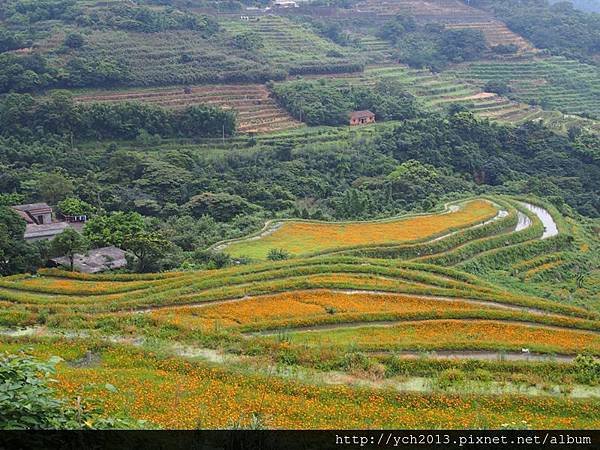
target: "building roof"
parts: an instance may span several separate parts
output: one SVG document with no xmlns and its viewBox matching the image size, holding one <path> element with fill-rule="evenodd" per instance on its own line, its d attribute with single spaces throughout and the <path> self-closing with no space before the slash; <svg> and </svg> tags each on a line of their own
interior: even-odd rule
<svg viewBox="0 0 600 450">
<path fill-rule="evenodd" d="M 48 204 L 44 203 L 35 203 L 31 204 L 18 205 L 11 207 L 15 210 L 33 214 L 38 213 L 52 213 L 52 208 Z"/>
<path fill-rule="evenodd" d="M 90 250 L 87 254 L 76 254 L 74 258 L 74 269 L 80 272 L 87 273 L 96 273 L 112 269 L 127 267 L 126 252 L 114 246 Z M 59 265 L 69 267 L 71 261 L 66 257 L 61 257 L 50 260 Z"/>
<path fill-rule="evenodd" d="M 17 209 L 14 209 L 14 212 L 18 215 L 29 224 L 35 224 L 35 222 L 28 213 L 25 212 Z"/>
<path fill-rule="evenodd" d="M 360 111 L 356 111 L 351 113 L 350 116 L 351 119 L 358 119 L 368 117 L 374 117 L 375 115 L 374 113 L 368 110 L 362 110 Z"/>
<path fill-rule="evenodd" d="M 34 223 L 27 223 L 26 228 L 24 235 L 24 240 L 41 239 L 47 239 L 55 236 L 63 232 L 67 228 L 69 227 L 69 224 L 65 222 L 52 222 L 54 223 L 43 224 L 39 225 Z"/>
</svg>

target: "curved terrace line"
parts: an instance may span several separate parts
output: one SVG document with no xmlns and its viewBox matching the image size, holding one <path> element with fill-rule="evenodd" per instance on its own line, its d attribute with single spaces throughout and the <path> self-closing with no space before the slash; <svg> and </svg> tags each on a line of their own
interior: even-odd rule
<svg viewBox="0 0 600 450">
<path fill-rule="evenodd" d="M 549 325 L 527 320 L 508 319 L 496 318 L 491 319 L 481 318 L 449 318 L 394 320 L 360 321 L 354 321 L 334 323 L 328 323 L 308 326 L 288 327 L 284 326 L 276 329 L 246 332 L 242 334 L 247 337 L 256 336 L 275 336 L 284 332 L 293 334 L 298 333 L 317 333 L 322 331 L 371 328 L 393 328 L 397 326 L 450 321 L 471 322 L 499 322 L 504 324 L 535 328 L 582 333 L 600 334 L 600 330 L 592 330 L 563 327 L 556 325 Z"/>
<path fill-rule="evenodd" d="M 498 210 L 496 216 L 482 223 L 475 224 L 469 227 L 454 231 L 423 241 L 425 243 L 430 242 L 434 242 L 470 228 L 481 226 L 506 216 L 500 205 L 488 199 L 476 198 L 461 200 L 445 203 L 443 208 L 440 212 L 433 211 L 422 213 L 416 213 L 400 215 L 387 218 L 361 221 L 330 221 L 310 220 L 297 218 L 285 219 L 271 219 L 267 221 L 261 230 L 256 233 L 242 237 L 220 241 L 209 247 L 208 250 L 221 251 L 230 246 L 239 243 L 258 240 L 272 234 L 279 229 L 285 224 L 294 222 L 316 224 L 331 225 L 383 223 L 387 223 L 409 219 L 417 217 L 438 216 L 458 212 L 463 205 L 469 201 L 482 200 L 487 201 Z"/>
<path fill-rule="evenodd" d="M 421 352 L 411 351 L 387 352 L 370 352 L 368 353 L 391 354 L 407 359 L 426 358 L 440 360 L 451 359 L 470 360 L 501 361 L 505 360 L 510 361 L 551 361 L 563 363 L 572 363 L 576 357 L 571 355 L 563 354 L 547 354 L 535 352 L 526 352 L 482 351 L 473 350 L 457 351 L 454 350 L 450 351 L 438 350 L 440 351 Z"/>
<path fill-rule="evenodd" d="M 531 362 L 544 361 L 562 363 L 572 363 L 576 356 L 566 354 L 530 352 L 475 350 L 438 350 L 426 351 L 404 350 L 398 351 L 366 350 L 367 353 L 375 355 L 392 355 L 406 359 L 435 359 L 439 360 L 448 359 L 495 361 L 527 361 Z M 59 337 L 71 340 L 84 339 L 90 338 L 86 332 L 70 333 L 63 333 L 51 331 L 41 326 L 34 326 L 19 330 L 0 330 L 0 336 L 19 337 Z M 223 363 L 225 356 L 237 358 L 234 354 L 222 354 L 214 349 L 185 345 L 176 344 L 169 349 L 176 356 L 186 358 L 202 357 L 216 363 Z M 110 336 L 101 339 L 105 342 L 123 344 L 139 347 L 143 346 L 145 339 L 141 337 L 136 338 L 132 337 Z"/>
<path fill-rule="evenodd" d="M 440 296 L 419 294 L 399 293 L 370 290 L 331 289 L 315 288 L 290 291 L 284 291 L 287 292 L 308 293 L 315 292 L 324 292 L 339 293 L 349 295 L 372 295 L 392 297 L 409 297 L 415 299 L 430 300 L 451 303 L 459 303 L 461 302 L 474 305 L 493 310 L 503 310 L 523 312 L 541 316 L 550 316 L 560 318 L 577 319 L 577 317 L 570 316 L 542 309 L 501 303 L 492 301 L 476 300 L 458 297 L 457 298 Z M 158 305 L 132 311 L 138 313 L 148 313 L 153 311 L 168 310 L 174 310 L 190 308 L 204 308 L 226 304 L 237 303 L 250 300 L 272 297 L 282 293 L 275 292 L 266 294 L 254 295 L 248 295 L 241 297 L 177 305 Z M 568 329 L 596 332 L 592 330 L 564 327 Z"/>
<path fill-rule="evenodd" d="M 558 226 L 549 212 L 545 208 L 525 202 L 518 202 L 532 212 L 537 216 L 544 226 L 544 231 L 540 239 L 546 239 L 555 236 L 559 234 Z"/>
</svg>

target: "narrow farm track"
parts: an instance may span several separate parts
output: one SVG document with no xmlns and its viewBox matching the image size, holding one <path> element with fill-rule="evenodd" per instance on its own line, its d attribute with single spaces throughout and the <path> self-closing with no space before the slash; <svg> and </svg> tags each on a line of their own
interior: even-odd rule
<svg viewBox="0 0 600 450">
<path fill-rule="evenodd" d="M 562 363 L 571 363 L 576 357 L 572 355 L 558 354 L 544 354 L 532 352 L 516 352 L 504 351 L 500 352 L 494 351 L 477 351 L 473 350 L 459 351 L 445 351 L 422 352 L 406 351 L 396 352 L 392 353 L 402 358 L 410 358 L 447 359 L 452 359 L 494 361 L 550 361 Z"/>
</svg>

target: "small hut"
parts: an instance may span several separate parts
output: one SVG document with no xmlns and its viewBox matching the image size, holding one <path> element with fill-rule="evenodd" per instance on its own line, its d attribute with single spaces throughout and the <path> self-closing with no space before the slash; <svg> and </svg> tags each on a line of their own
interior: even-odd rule
<svg viewBox="0 0 600 450">
<path fill-rule="evenodd" d="M 368 110 L 363 110 L 361 111 L 355 111 L 350 114 L 350 125 L 359 125 L 371 123 L 375 123 L 375 114 Z"/>
</svg>

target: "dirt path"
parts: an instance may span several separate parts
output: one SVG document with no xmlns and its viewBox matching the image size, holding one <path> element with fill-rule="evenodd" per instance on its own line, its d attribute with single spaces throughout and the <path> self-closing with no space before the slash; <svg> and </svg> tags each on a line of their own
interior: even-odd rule
<svg viewBox="0 0 600 450">
<path fill-rule="evenodd" d="M 402 358 L 412 359 L 416 358 L 443 359 L 472 359 L 490 361 L 500 360 L 515 361 L 554 361 L 564 363 L 571 363 L 575 358 L 575 356 L 562 354 L 546 354 L 527 352 L 515 352 L 483 351 L 471 350 L 469 351 L 444 351 L 426 352 L 428 353 L 409 351 L 394 352 L 392 353 Z M 380 352 L 383 354 L 388 354 L 392 352 Z"/>
</svg>

